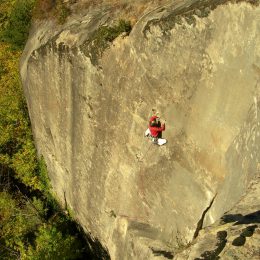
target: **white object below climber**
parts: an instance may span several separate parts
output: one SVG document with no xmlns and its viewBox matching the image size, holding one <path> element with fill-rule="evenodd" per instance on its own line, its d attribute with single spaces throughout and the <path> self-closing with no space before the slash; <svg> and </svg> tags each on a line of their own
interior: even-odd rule
<svg viewBox="0 0 260 260">
<path fill-rule="evenodd" d="M 163 145 L 167 143 L 167 140 L 166 139 L 153 137 L 152 138 L 151 133 L 149 127 L 145 132 L 145 134 L 144 132 L 145 137 L 149 137 L 153 143 L 159 145 L 159 146 Z"/>
</svg>

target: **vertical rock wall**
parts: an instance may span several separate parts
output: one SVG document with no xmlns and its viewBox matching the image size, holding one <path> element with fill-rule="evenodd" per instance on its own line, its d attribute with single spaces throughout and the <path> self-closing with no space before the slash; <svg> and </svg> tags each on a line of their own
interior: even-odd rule
<svg viewBox="0 0 260 260">
<path fill-rule="evenodd" d="M 119 36 L 102 54 L 101 58 L 93 62 L 94 53 L 88 53 L 89 49 L 100 51 L 93 40 L 93 33 L 102 25 L 110 22 L 109 11 L 94 9 L 82 16 L 72 17 L 62 26 L 54 28 L 51 21 L 38 24 L 33 29 L 21 62 L 21 72 L 38 152 L 43 155 L 46 160 L 54 189 L 61 201 L 66 201 L 83 227 L 108 248 L 112 259 L 150 259 L 160 252 L 173 254 L 175 249 L 191 241 L 203 211 L 208 207 L 213 197 L 218 194 L 206 219 L 208 224 L 213 222 L 235 203 L 246 189 L 248 183 L 259 171 L 259 84 L 260 57 L 259 26 L 260 8 L 247 3 L 218 5 L 220 1 L 207 1 L 203 7 L 199 1 L 173 1 L 173 3 L 158 8 L 142 17 L 136 24 L 129 36 Z M 143 137 L 150 111 L 155 107 L 167 121 L 164 135 L 168 142 L 165 147 L 157 147 Z"/>
</svg>

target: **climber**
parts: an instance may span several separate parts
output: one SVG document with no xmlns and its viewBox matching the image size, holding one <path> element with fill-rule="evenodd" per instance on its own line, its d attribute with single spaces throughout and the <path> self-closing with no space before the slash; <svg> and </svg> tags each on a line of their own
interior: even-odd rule
<svg viewBox="0 0 260 260">
<path fill-rule="evenodd" d="M 160 118 L 156 115 L 154 115 L 150 118 L 149 123 L 149 128 L 145 131 L 145 135 L 146 137 L 150 137 L 153 143 L 155 144 L 162 145 L 166 143 L 167 141 L 167 140 L 162 138 L 162 131 L 166 130 L 165 129 L 165 123 L 162 123 L 161 125 Z"/>
<path fill-rule="evenodd" d="M 162 138 L 162 131 L 166 130 L 165 129 L 165 123 L 161 124 L 160 119 L 158 116 L 152 116 L 149 121 L 149 129 L 152 137 L 158 138 Z"/>
<path fill-rule="evenodd" d="M 157 117 L 158 119 L 157 119 L 158 121 L 158 125 L 156 126 L 160 127 L 161 125 L 159 120 L 159 114 L 156 110 L 156 109 L 153 108 L 152 111 L 152 115 L 149 121 L 149 127 L 150 125 L 154 118 L 156 120 Z M 145 132 L 145 136 L 148 137 L 152 136 L 151 135 L 151 133 L 149 128 L 148 126 L 148 128 Z"/>
</svg>

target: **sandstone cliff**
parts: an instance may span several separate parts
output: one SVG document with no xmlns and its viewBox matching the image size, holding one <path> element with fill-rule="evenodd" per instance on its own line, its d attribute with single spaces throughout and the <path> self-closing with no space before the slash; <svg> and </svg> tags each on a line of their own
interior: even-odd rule
<svg viewBox="0 0 260 260">
<path fill-rule="evenodd" d="M 196 241 L 208 240 L 206 233 L 212 237 L 212 244 L 204 249 L 211 253 L 218 228 L 213 226 L 198 234 L 200 227 L 211 225 L 221 217 L 245 196 L 250 182 L 255 181 L 254 187 L 258 187 L 260 134 L 259 112 L 260 80 L 260 10 L 259 5 L 241 1 L 233 2 L 216 0 L 206 1 L 187 0 L 162 3 L 146 10 L 137 20 L 129 34 L 123 33 L 111 42 L 104 42 L 103 29 L 115 27 L 120 16 L 109 5 L 95 6 L 71 15 L 62 26 L 51 20 L 35 22 L 21 61 L 21 73 L 30 114 L 35 141 L 39 153 L 45 157 L 54 190 L 61 202 L 71 208 L 80 224 L 107 248 L 112 259 L 162 259 L 166 258 L 189 259 L 207 259 L 203 247 L 196 251 L 193 247 L 184 249 L 196 237 Z M 156 108 L 167 121 L 164 136 L 168 141 L 167 146 L 159 147 L 151 144 L 143 135 L 152 108 Z M 236 211 L 232 214 L 250 215 L 256 212 L 258 219 L 253 228 L 259 239 L 259 196 L 254 196 L 254 209 L 243 203 L 245 212 Z M 213 257 L 219 257 L 228 250 L 236 251 L 227 241 L 228 231 L 220 235 L 225 245 Z M 255 239 L 254 235 L 245 240 Z M 254 190 L 259 195 L 259 187 Z M 232 223 L 242 219 L 237 217 Z M 258 254 L 253 250 L 251 256 Z"/>
</svg>

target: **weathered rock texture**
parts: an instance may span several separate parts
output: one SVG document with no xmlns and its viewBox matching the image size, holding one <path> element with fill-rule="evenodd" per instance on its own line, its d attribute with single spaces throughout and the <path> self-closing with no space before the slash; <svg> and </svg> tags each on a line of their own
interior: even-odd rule
<svg viewBox="0 0 260 260">
<path fill-rule="evenodd" d="M 36 144 L 39 154 L 43 155 L 47 163 L 52 184 L 60 200 L 67 203 L 85 230 L 101 241 L 108 249 L 112 259 L 157 259 L 172 258 L 181 247 L 192 241 L 197 228 L 211 224 L 237 203 L 246 191 L 249 183 L 259 172 L 260 125 L 259 120 L 260 49 L 260 7 L 246 2 L 232 3 L 225 1 L 190 1 L 174 1 L 150 11 L 138 20 L 130 34 L 117 37 L 106 50 L 100 47 L 94 37 L 102 25 L 111 24 L 117 17 L 110 17 L 110 8 L 93 8 L 70 17 L 64 25 L 55 26 L 52 21 L 40 22 L 34 25 L 21 62 L 21 73 L 30 114 Z M 151 144 L 143 135 L 152 108 L 157 108 L 167 121 L 165 136 L 169 143 L 161 148 Z M 254 231 L 259 232 L 259 222 L 254 224 Z M 185 253 L 177 259 L 187 259 Z M 209 212 L 204 211 L 211 205 Z M 259 207 L 259 195 L 256 199 Z"/>
<path fill-rule="evenodd" d="M 224 214 L 219 221 L 201 231 L 197 239 L 194 240 L 190 246 L 186 248 L 180 253 L 176 254 L 174 259 L 178 260 L 187 259 L 223 259 L 227 260 L 242 259 L 258 260 L 260 256 L 260 246 L 259 248 L 260 234 L 259 226 L 260 220 L 260 216 L 259 191 L 260 193 L 259 177 L 251 181 L 247 192 L 241 199 L 234 208 L 232 208 L 229 212 Z"/>
</svg>

